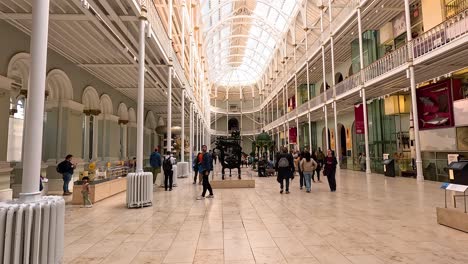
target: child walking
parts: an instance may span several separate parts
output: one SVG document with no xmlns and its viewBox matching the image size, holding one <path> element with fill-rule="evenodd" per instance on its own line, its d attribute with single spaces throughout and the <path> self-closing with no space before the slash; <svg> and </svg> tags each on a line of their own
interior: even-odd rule
<svg viewBox="0 0 468 264">
<path fill-rule="evenodd" d="M 91 208 L 92 206 L 92 204 L 89 198 L 89 179 L 90 181 L 89 177 L 86 176 L 82 178 L 83 183 L 82 186 L 82 190 L 81 192 L 83 197 L 83 201 L 84 205 L 82 205 L 86 208 Z"/>
</svg>

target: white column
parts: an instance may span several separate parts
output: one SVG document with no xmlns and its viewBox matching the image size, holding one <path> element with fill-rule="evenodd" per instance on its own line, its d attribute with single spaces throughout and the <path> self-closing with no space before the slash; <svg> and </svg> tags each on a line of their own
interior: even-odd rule
<svg viewBox="0 0 468 264">
<path fill-rule="evenodd" d="M 294 74 L 295 91 L 295 107 L 296 109 L 299 105 L 298 94 L 297 79 L 297 74 Z M 297 113 L 296 111 L 296 115 L 297 117 Z"/>
<path fill-rule="evenodd" d="M 22 194 L 20 192 L 20 199 L 25 202 L 39 201 L 40 197 L 38 179 L 38 175 L 41 169 L 43 126 L 46 76 L 47 52 L 48 30 L 49 8 L 49 0 L 44 0 L 40 1 L 33 1 L 31 44 L 30 48 L 31 52 L 31 61 L 29 81 L 30 85 L 29 94 L 27 101 L 28 107 L 25 114 L 24 142 L 27 149 L 23 156 Z"/>
<path fill-rule="evenodd" d="M 339 152 L 338 139 L 338 133 L 337 118 L 337 114 L 336 93 L 336 86 L 335 74 L 334 53 L 334 40 L 333 36 L 330 37 L 331 45 L 331 72 L 332 76 L 333 96 L 333 100 L 332 104 L 333 104 L 334 115 L 334 119 L 335 139 L 335 152 L 338 158 L 341 153 Z M 341 160 L 337 158 L 338 164 L 339 165 L 340 164 Z M 331 10 L 331 1 L 329 1 L 330 5 L 330 12 Z M 330 23 L 331 21 L 331 16 L 330 18 Z M 339 166 L 337 167 L 340 168 Z"/>
<path fill-rule="evenodd" d="M 195 121 L 196 127 L 195 134 L 196 144 L 195 146 L 197 147 L 195 149 L 198 153 L 199 149 L 199 129 L 200 131 L 199 121 L 198 112 L 196 112 L 195 115 Z"/>
<path fill-rule="evenodd" d="M 89 143 L 90 137 L 89 139 L 90 121 L 90 116 L 87 112 L 84 116 L 84 136 L 83 140 L 84 144 L 83 151 L 83 160 L 87 161 L 90 159 L 89 156 Z"/>
<path fill-rule="evenodd" d="M 128 155 L 127 154 L 127 134 L 128 130 L 127 125 L 122 123 L 121 125 L 122 131 L 122 154 L 121 154 L 123 159 L 127 159 Z"/>
<path fill-rule="evenodd" d="M 181 18 L 182 24 L 181 28 L 182 26 L 181 32 L 182 30 L 181 43 L 181 55 L 182 53 L 181 63 L 182 69 L 186 70 L 185 69 L 185 21 L 186 19 L 185 14 L 186 4 L 185 0 L 182 0 L 182 5 L 181 12 L 182 20 Z M 183 155 L 182 156 L 183 158 Z"/>
<path fill-rule="evenodd" d="M 214 118 L 214 130 L 217 131 L 217 114 L 215 111 Z M 216 104 L 217 100 L 215 97 L 214 104 L 214 105 L 216 109 Z"/>
<path fill-rule="evenodd" d="M 192 161 L 194 144 L 193 129 L 194 124 L 193 119 L 193 104 L 194 103 L 190 102 L 189 122 L 190 135 L 189 140 L 189 147 L 190 145 L 189 152 L 189 162 L 191 162 Z M 189 166 L 191 166 L 190 163 Z"/>
<path fill-rule="evenodd" d="M 370 155 L 369 146 L 369 141 L 368 134 L 369 136 L 368 128 L 367 105 L 365 90 L 364 84 L 363 87 L 361 91 L 363 107 L 364 133 L 365 141 L 366 163 L 366 173 L 371 173 Z M 362 70 L 364 67 L 363 49 L 362 36 L 362 26 L 361 13 L 361 9 L 362 8 L 358 7 L 358 13 L 357 11 L 358 19 L 359 48 L 360 58 L 360 69 Z"/>
<path fill-rule="evenodd" d="M 98 159 L 98 147 L 99 143 L 98 128 L 98 115 L 94 115 L 92 116 L 93 120 L 93 135 L 92 154 L 92 159 L 93 161 L 97 161 Z"/>
<path fill-rule="evenodd" d="M 243 127 L 243 112 L 242 114 L 243 106 L 243 100 L 241 100 L 240 105 L 240 114 L 241 112 L 240 119 L 241 119 L 240 122 L 240 131 L 242 131 Z"/>
<path fill-rule="evenodd" d="M 166 145 L 167 151 L 172 151 L 171 146 L 172 132 L 171 134 L 172 120 L 172 64 L 168 69 L 168 95 L 167 114 L 167 130 L 166 135 L 167 133 L 167 138 Z"/>
<path fill-rule="evenodd" d="M 61 152 L 62 142 L 62 135 L 63 127 L 62 129 L 63 123 L 63 110 L 62 99 L 60 99 L 58 103 L 58 110 L 57 108 L 58 113 L 57 118 L 57 128 L 56 149 L 56 153 L 55 157 L 57 161 L 63 156 Z"/>
<path fill-rule="evenodd" d="M 139 19 L 139 44 L 138 73 L 137 110 L 137 135 L 136 158 L 136 172 L 143 172 L 143 168 L 144 150 L 143 146 L 144 136 L 144 89 L 145 67 L 145 27 L 146 21 L 145 12 L 143 12 Z"/>
<path fill-rule="evenodd" d="M 330 147 L 329 144 L 328 125 L 327 110 L 327 106 L 326 101 L 328 100 L 326 92 L 327 85 L 326 80 L 326 72 L 325 51 L 325 47 L 323 42 L 322 40 L 321 47 L 322 61 L 323 85 L 323 89 L 324 95 L 323 93 L 324 101 L 324 109 L 323 107 L 325 122 L 325 138 L 327 151 Z M 321 34 L 323 37 L 324 29 L 323 25 L 324 13 L 324 7 L 322 4 L 321 8 L 320 19 Z"/>
<path fill-rule="evenodd" d="M 172 135 L 171 131 L 172 123 L 172 58 L 172 51 L 173 51 L 172 47 L 170 47 L 171 53 L 169 57 L 168 79 L 168 89 L 167 93 L 168 97 L 167 112 L 167 130 L 166 132 L 167 136 L 166 145 L 167 151 L 171 152 L 172 150 L 172 143 L 171 145 Z M 169 40 L 172 45 L 173 41 L 173 36 L 172 32 L 173 24 L 173 0 L 169 0 L 168 3 L 168 13 L 169 11 L 168 18 L 168 32 Z"/>
<path fill-rule="evenodd" d="M 226 131 L 228 135 L 229 133 L 229 122 L 228 124 L 229 120 L 229 108 L 228 101 L 226 101 Z"/>
<path fill-rule="evenodd" d="M 279 152 L 279 148 L 281 145 L 280 139 L 281 141 L 280 136 L 280 131 L 278 126 L 277 133 L 277 148 Z"/>
<path fill-rule="evenodd" d="M 296 149 L 300 151 L 300 147 L 299 134 L 299 122 L 297 117 L 296 120 L 296 141 L 297 147 Z M 297 94 L 296 95 L 297 97 Z"/>
<path fill-rule="evenodd" d="M 185 154 L 185 89 L 183 89 L 182 92 L 182 100 L 181 105 L 182 103 L 182 110 L 181 108 L 182 114 L 181 119 L 182 117 L 181 124 L 181 162 L 184 162 L 185 160 L 184 156 Z"/>
<path fill-rule="evenodd" d="M 308 125 L 309 129 L 308 133 L 309 139 L 309 150 L 312 155 L 312 150 L 313 150 L 312 146 L 311 133 L 311 124 L 310 111 L 308 114 Z"/>
<path fill-rule="evenodd" d="M 419 131 L 419 116 L 417 107 L 416 88 L 415 75 L 414 71 L 414 67 L 412 63 L 412 54 L 411 49 L 408 49 L 411 61 L 408 71 L 409 71 L 409 74 L 411 89 L 412 108 L 414 136 L 415 144 L 416 163 L 417 181 L 424 181 L 424 177 L 423 173 L 421 153 Z M 411 28 L 410 17 L 410 13 L 409 0 L 405 0 L 405 12 L 407 37 L 407 41 L 409 44 L 412 40 Z"/>
<path fill-rule="evenodd" d="M 205 126 L 203 121 L 202 124 L 201 135 L 202 145 L 206 145 L 205 140 Z"/>
</svg>

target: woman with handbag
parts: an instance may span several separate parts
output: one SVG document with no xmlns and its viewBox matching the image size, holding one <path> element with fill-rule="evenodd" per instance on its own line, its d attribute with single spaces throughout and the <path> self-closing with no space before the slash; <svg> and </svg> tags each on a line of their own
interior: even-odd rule
<svg viewBox="0 0 468 264">
<path fill-rule="evenodd" d="M 336 171 L 337 161 L 333 151 L 330 149 L 328 149 L 327 154 L 327 156 L 324 161 L 324 173 L 327 177 L 331 192 L 335 192 L 336 190 L 336 181 L 335 177 Z"/>
</svg>

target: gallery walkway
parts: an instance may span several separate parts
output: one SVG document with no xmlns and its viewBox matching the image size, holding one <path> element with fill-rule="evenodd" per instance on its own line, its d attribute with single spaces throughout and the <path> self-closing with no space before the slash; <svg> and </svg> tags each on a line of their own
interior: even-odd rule
<svg viewBox="0 0 468 264">
<path fill-rule="evenodd" d="M 335 194 L 328 191 L 326 177 L 322 183 L 314 184 L 310 194 L 299 190 L 297 176 L 292 183 L 291 193 L 281 195 L 275 178 L 256 178 L 256 189 L 237 189 L 215 190 L 215 198 L 198 201 L 194 198 L 201 191 L 201 186 L 192 184 L 190 179 L 178 180 L 179 186 L 169 193 L 159 188 L 154 197 L 154 206 L 143 209 L 129 210 L 125 208 L 125 193 L 121 194 L 96 204 L 92 210 L 69 206 L 66 211 L 65 263 L 72 263 L 288 263 L 340 263 L 372 264 L 385 263 L 468 263 L 468 234 L 438 225 L 436 221 L 435 207 L 444 205 L 443 191 L 439 190 L 440 183 L 432 182 L 417 183 L 414 179 L 398 178 L 386 178 L 381 175 L 372 174 L 368 177 L 363 173 L 344 170 L 337 176 L 338 190 Z"/>
</svg>

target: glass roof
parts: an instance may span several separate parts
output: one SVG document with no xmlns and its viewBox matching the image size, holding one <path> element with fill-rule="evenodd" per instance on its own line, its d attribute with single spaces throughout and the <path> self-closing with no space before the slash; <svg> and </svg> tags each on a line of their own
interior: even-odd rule
<svg viewBox="0 0 468 264">
<path fill-rule="evenodd" d="M 208 76 L 213 83 L 223 86 L 232 86 L 253 85 L 259 81 L 271 58 L 277 44 L 290 23 L 291 17 L 298 5 L 299 0 L 202 0 L 202 18 L 204 38 L 204 46 L 208 62 Z"/>
</svg>

